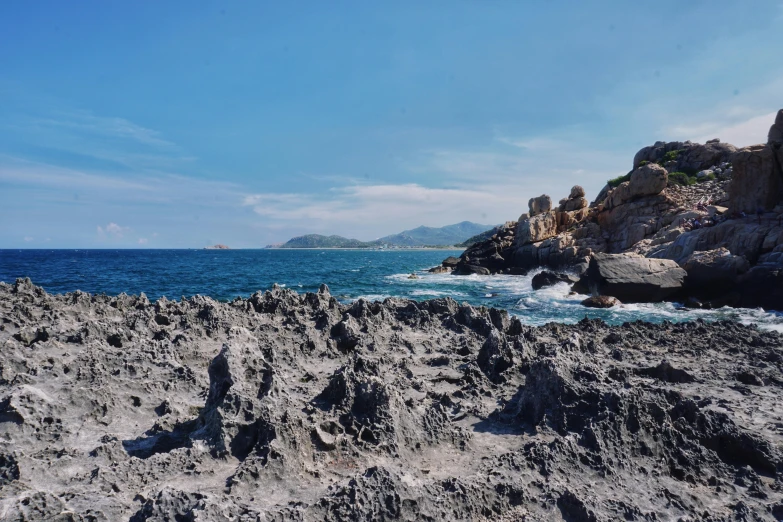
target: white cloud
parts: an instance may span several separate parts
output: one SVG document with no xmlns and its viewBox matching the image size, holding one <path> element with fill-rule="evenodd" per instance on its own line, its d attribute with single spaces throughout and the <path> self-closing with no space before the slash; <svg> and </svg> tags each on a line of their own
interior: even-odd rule
<svg viewBox="0 0 783 522">
<path fill-rule="evenodd" d="M 148 239 L 146 238 L 139 238 L 138 240 L 138 244 L 143 245 L 148 243 Z"/>
<path fill-rule="evenodd" d="M 24 239 L 25 242 L 30 242 L 34 241 L 34 238 L 29 236 L 25 236 Z"/>
<path fill-rule="evenodd" d="M 766 142 L 769 129 L 775 120 L 776 112 L 766 113 L 749 117 L 736 108 L 732 111 L 723 114 L 723 120 L 706 121 L 692 125 L 681 125 L 672 127 L 666 130 L 673 137 L 670 139 L 688 139 L 699 142 L 704 142 L 709 139 L 718 138 L 722 141 L 741 147 Z M 740 118 L 736 118 L 735 114 L 743 114 Z"/>
<path fill-rule="evenodd" d="M 116 239 L 122 239 L 125 233 L 130 230 L 130 227 L 124 227 L 117 224 L 113 222 L 108 223 L 105 227 L 97 226 L 97 232 L 99 236 L 103 238 L 108 237 Z"/>
<path fill-rule="evenodd" d="M 266 193 L 247 196 L 243 204 L 252 206 L 255 212 L 267 220 L 266 228 L 274 228 L 278 221 L 293 227 L 313 232 L 325 232 L 356 236 L 366 240 L 424 224 L 431 226 L 441 226 L 466 220 L 470 220 L 490 225 L 516 218 L 521 211 L 520 200 L 511 193 L 497 186 L 493 191 L 477 189 L 445 188 L 430 188 L 415 184 L 385 184 L 334 188 L 323 194 L 286 193 L 282 194 Z"/>
</svg>

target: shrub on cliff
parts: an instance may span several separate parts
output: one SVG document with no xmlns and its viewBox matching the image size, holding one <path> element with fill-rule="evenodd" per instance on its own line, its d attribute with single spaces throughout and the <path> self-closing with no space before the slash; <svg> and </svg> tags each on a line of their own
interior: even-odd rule
<svg viewBox="0 0 783 522">
<path fill-rule="evenodd" d="M 665 165 L 668 161 L 676 161 L 677 157 L 685 150 L 683 148 L 678 150 L 673 150 L 666 153 L 664 155 L 657 163 L 661 165 Z"/>
<path fill-rule="evenodd" d="M 622 183 L 628 181 L 630 181 L 631 173 L 633 172 L 629 172 L 628 174 L 611 179 L 607 181 L 607 183 L 610 187 L 615 188 L 621 184 Z"/>
<path fill-rule="evenodd" d="M 690 176 L 684 172 L 673 172 L 668 174 L 668 182 L 669 186 L 674 185 L 688 186 L 696 184 L 696 176 Z"/>
</svg>

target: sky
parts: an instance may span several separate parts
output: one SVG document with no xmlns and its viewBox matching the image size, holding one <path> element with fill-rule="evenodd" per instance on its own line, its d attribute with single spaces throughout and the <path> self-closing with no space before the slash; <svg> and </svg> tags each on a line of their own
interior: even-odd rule
<svg viewBox="0 0 783 522">
<path fill-rule="evenodd" d="M 435 0 L 382 2 L 52 1 L 0 2 L 0 248 L 198 248 L 220 242 L 235 248 L 257 248 L 308 233 L 334 234 L 369 240 L 421 225 L 442 226 L 466 220 L 494 226 L 526 212 L 528 199 L 546 192 L 557 202 L 579 183 L 592 199 L 609 179 L 628 172 L 635 151 L 656 141 L 720 139 L 741 146 L 763 142 L 783 99 L 783 1 L 536 2 Z"/>
</svg>

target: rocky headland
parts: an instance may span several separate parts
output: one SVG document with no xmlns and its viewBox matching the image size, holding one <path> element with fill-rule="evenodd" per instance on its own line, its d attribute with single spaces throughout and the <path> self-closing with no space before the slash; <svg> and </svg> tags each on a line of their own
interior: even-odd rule
<svg viewBox="0 0 783 522">
<path fill-rule="evenodd" d="M 573 289 L 585 293 L 600 293 L 630 302 L 680 299 L 695 307 L 741 306 L 783 310 L 783 131 L 783 109 L 769 131 L 768 143 L 739 149 L 716 139 L 703 144 L 686 142 L 658 142 L 637 152 L 630 173 L 607 184 L 591 204 L 581 186 L 575 186 L 556 206 L 548 195 L 532 198 L 528 204 L 528 212 L 500 227 L 490 238 L 468 247 L 456 263 L 450 259 L 434 271 L 458 274 L 526 273 L 539 266 L 582 277 Z"/>
<path fill-rule="evenodd" d="M 22 278 L 13 284 L 0 283 L 0 521 L 337 521 L 354 520 L 599 521 L 620 520 L 773 521 L 783 518 L 783 336 L 732 322 L 670 324 L 627 323 L 619 327 L 588 319 L 574 325 L 526 326 L 503 311 L 459 304 L 450 298 L 419 302 L 391 298 L 381 302 L 339 303 L 324 286 L 318 293 L 299 294 L 280 288 L 224 303 L 200 296 L 174 301 L 126 295 L 50 294 Z"/>
</svg>

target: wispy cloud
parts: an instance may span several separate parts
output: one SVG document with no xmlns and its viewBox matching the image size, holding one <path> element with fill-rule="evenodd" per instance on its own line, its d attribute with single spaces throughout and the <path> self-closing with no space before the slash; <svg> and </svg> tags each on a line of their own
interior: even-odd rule
<svg viewBox="0 0 783 522">
<path fill-rule="evenodd" d="M 688 139 L 699 142 L 703 142 L 709 139 L 718 138 L 725 142 L 741 147 L 766 142 L 768 131 L 775 119 L 776 111 L 750 117 L 744 115 L 739 118 L 735 117 L 730 113 L 720 115 L 720 119 L 685 125 L 679 125 L 668 128 L 666 132 L 674 139 Z M 742 112 L 745 108 L 735 108 L 735 113 Z"/>
<path fill-rule="evenodd" d="M 265 225 L 269 228 L 282 221 L 291 227 L 308 229 L 312 232 L 327 231 L 359 236 L 368 239 L 424 223 L 434 226 L 440 226 L 468 219 L 489 224 L 515 217 L 497 209 L 508 209 L 518 207 L 520 203 L 516 197 L 501 192 L 448 188 L 430 188 L 415 184 L 384 184 L 342 187 L 329 190 L 327 194 L 285 193 L 281 194 L 269 193 L 248 195 L 244 200 L 244 204 L 252 207 L 256 214 L 265 218 Z M 373 237 L 367 236 L 373 231 L 378 231 Z"/>
<path fill-rule="evenodd" d="M 139 238 L 137 242 L 140 245 L 144 245 L 148 243 L 148 239 L 146 238 Z"/>
<path fill-rule="evenodd" d="M 119 169 L 142 171 L 160 169 L 167 170 L 182 167 L 192 167 L 197 158 L 189 154 L 181 147 L 158 131 L 119 116 L 98 115 L 90 111 L 45 106 L 42 112 L 35 116 L 25 115 L 17 116 L 13 121 L 4 121 L 0 125 L 13 133 L 17 139 L 25 141 L 37 151 L 32 159 L 46 161 L 48 156 L 56 157 L 62 166 L 82 167 L 87 160 L 113 166 Z"/>
<path fill-rule="evenodd" d="M 34 241 L 34 238 L 30 236 L 25 236 L 24 239 L 25 242 L 30 242 Z"/>
<path fill-rule="evenodd" d="M 141 144 L 160 149 L 178 150 L 179 148 L 176 144 L 163 138 L 160 132 L 142 126 L 120 117 L 108 117 L 96 115 L 89 111 L 77 110 L 56 112 L 51 118 L 38 118 L 31 121 L 35 125 L 45 127 L 56 127 L 74 130 L 85 133 L 94 134 L 110 138 L 134 141 Z"/>
<path fill-rule="evenodd" d="M 196 178 L 167 172 L 146 172 L 137 174 L 133 177 L 116 173 L 97 172 L 59 166 L 8 156 L 0 155 L 0 182 L 27 187 L 36 187 L 48 189 L 67 189 L 69 198 L 73 192 L 87 198 L 121 201 L 125 203 L 140 202 L 168 202 L 179 201 L 209 206 L 224 205 L 232 202 L 238 204 L 244 194 L 236 184 L 216 180 Z"/>
</svg>

